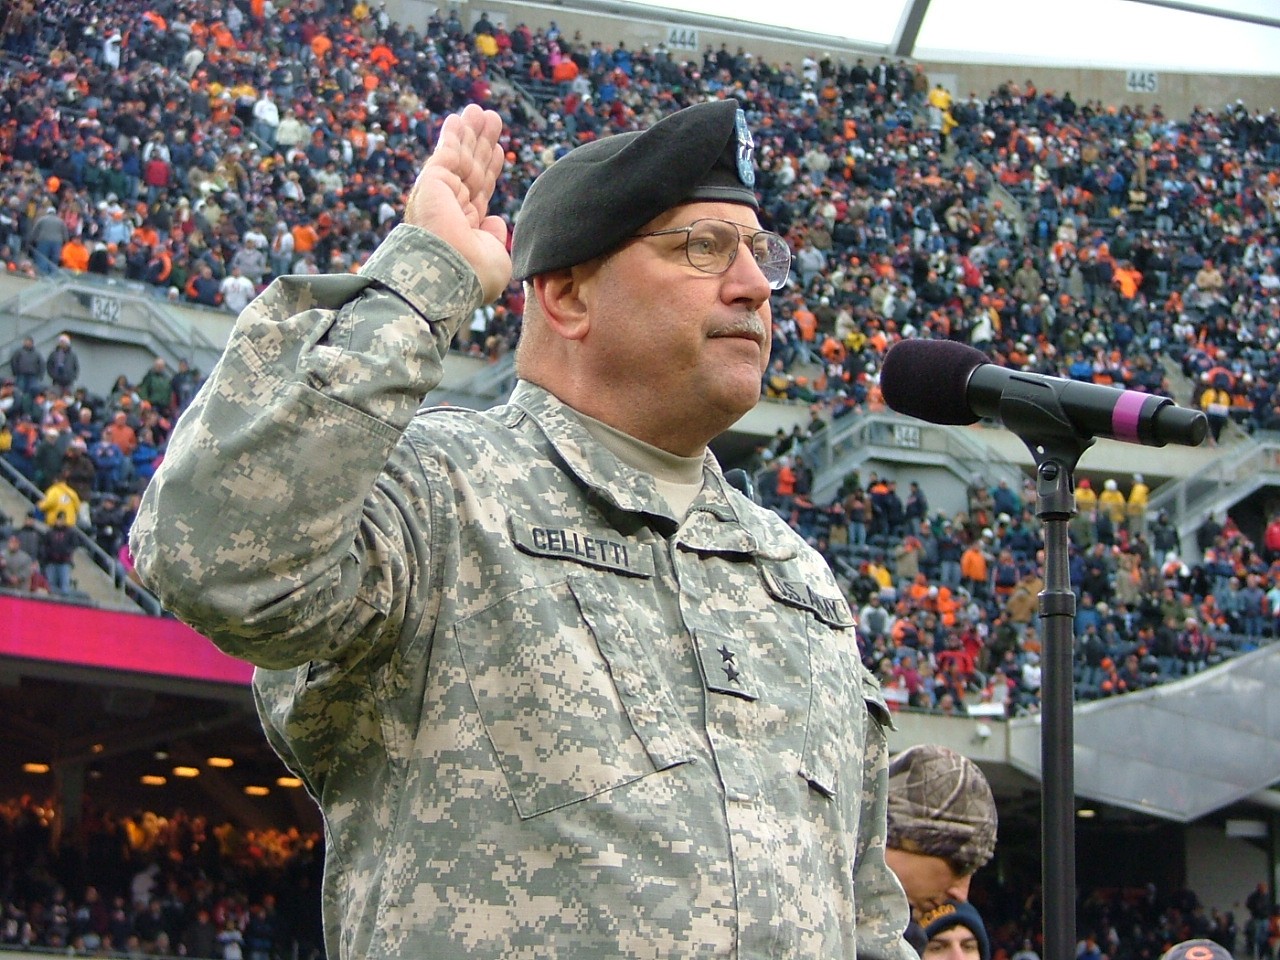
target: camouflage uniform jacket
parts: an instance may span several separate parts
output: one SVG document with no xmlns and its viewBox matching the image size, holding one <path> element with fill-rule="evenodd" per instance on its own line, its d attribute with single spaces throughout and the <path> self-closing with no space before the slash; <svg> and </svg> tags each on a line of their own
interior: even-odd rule
<svg viewBox="0 0 1280 960">
<path fill-rule="evenodd" d="M 450 336 L 480 300 L 476 278 L 452 250 L 418 229 L 399 226 L 358 276 L 282 279 L 241 315 L 224 355 L 177 430 L 132 531 L 139 572 L 171 609 L 230 653 L 256 663 L 255 694 L 269 740 L 321 805 L 328 835 L 324 901 L 329 955 L 344 958 L 908 958 L 906 899 L 884 861 L 888 711 L 858 656 L 851 614 L 824 562 L 777 517 L 731 490 L 708 454 L 703 492 L 678 524 L 649 477 L 620 463 L 546 390 L 520 383 L 508 403 L 487 411 L 415 407 L 438 380 Z"/>
</svg>

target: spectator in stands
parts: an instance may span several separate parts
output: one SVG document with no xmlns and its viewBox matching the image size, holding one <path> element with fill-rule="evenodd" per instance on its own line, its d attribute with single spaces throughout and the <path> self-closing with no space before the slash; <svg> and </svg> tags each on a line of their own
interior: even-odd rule
<svg viewBox="0 0 1280 960">
<path fill-rule="evenodd" d="M 137 432 L 137 443 L 130 457 L 132 468 L 132 472 L 137 489 L 141 490 L 153 475 L 159 463 L 161 455 L 161 449 L 155 438 L 152 428 L 148 426 L 143 426 Z"/>
<path fill-rule="evenodd" d="M 50 205 L 45 207 L 43 213 L 33 221 L 27 239 L 28 247 L 34 255 L 37 269 L 41 274 L 48 274 L 56 271 L 61 261 L 62 250 L 70 235 L 66 224 L 58 214 L 56 207 Z"/>
<path fill-rule="evenodd" d="M 63 334 L 58 337 L 54 350 L 50 352 L 46 360 L 46 371 L 54 393 L 58 396 L 69 396 L 73 393 L 74 387 L 80 376 L 80 361 L 67 334 Z"/>
<path fill-rule="evenodd" d="M 984 774 L 973 761 L 953 750 L 930 743 L 907 748 L 891 760 L 889 771 L 889 807 L 886 838 L 886 860 L 906 891 L 914 923 L 949 898 L 966 902 L 974 873 L 994 854 L 998 821 L 994 797 Z"/>
<path fill-rule="evenodd" d="M 95 418 L 95 408 L 87 402 L 75 406 L 75 416 L 71 426 L 71 431 L 77 440 L 84 441 L 86 451 L 97 441 L 101 434 L 101 425 Z"/>
<path fill-rule="evenodd" d="M 60 511 L 54 515 L 50 524 L 41 537 L 39 553 L 39 560 L 43 574 L 54 594 L 67 595 L 72 590 L 72 562 L 77 545 L 73 524 L 68 524 L 66 512 Z"/>
<path fill-rule="evenodd" d="M 1018 492 L 1012 489 L 1007 479 L 1001 478 L 997 483 L 996 487 L 991 491 L 991 508 L 996 515 L 1005 514 L 1011 517 L 1019 516 L 1022 512 L 1023 506 Z"/>
<path fill-rule="evenodd" d="M 877 636 L 889 636 L 895 619 L 893 615 L 884 605 L 880 595 L 878 591 L 870 594 L 865 605 L 860 610 L 858 620 L 859 632 L 869 641 Z"/>
<path fill-rule="evenodd" d="M 980 537 L 971 541 L 960 556 L 960 584 L 975 598 L 984 602 L 990 594 L 990 566 L 993 559 L 994 533 L 990 528 L 983 528 Z"/>
<path fill-rule="evenodd" d="M 219 290 L 222 300 L 223 306 L 232 313 L 237 314 L 244 309 L 255 296 L 255 290 L 253 282 L 242 274 L 240 266 L 233 263 L 227 276 L 222 280 Z"/>
<path fill-rule="evenodd" d="M 101 500 L 92 508 L 93 536 L 99 547 L 110 557 L 116 556 L 127 534 L 127 516 L 120 499 L 114 492 L 102 494 Z"/>
<path fill-rule="evenodd" d="M 239 927 L 235 916 L 229 914 L 224 921 L 222 930 L 218 933 L 216 939 L 222 951 L 221 956 L 224 960 L 243 960 L 244 936 Z"/>
<path fill-rule="evenodd" d="M 5 541 L 4 547 L 0 549 L 0 578 L 6 588 L 25 592 L 31 590 L 33 574 L 36 570 L 36 562 L 34 557 L 23 549 L 20 537 L 15 533 L 8 536 Z"/>
<path fill-rule="evenodd" d="M 90 456 L 95 465 L 95 493 L 120 493 L 125 489 L 131 476 L 131 467 L 125 467 L 128 462 L 118 445 L 106 437 L 100 437 L 90 449 Z"/>
<path fill-rule="evenodd" d="M 59 263 L 61 267 L 74 273 L 82 273 L 87 272 L 89 266 L 90 252 L 83 238 L 79 234 L 74 234 L 68 238 L 60 253 Z"/>
<path fill-rule="evenodd" d="M 172 379 L 171 384 L 172 395 L 170 404 L 165 408 L 175 417 L 185 410 L 190 403 L 199 387 L 201 380 L 199 370 L 192 367 L 189 361 L 185 358 L 179 358 L 178 363 L 178 368 Z"/>
<path fill-rule="evenodd" d="M 1127 515 L 1127 503 L 1124 494 L 1120 492 L 1117 481 L 1113 478 L 1109 478 L 1104 481 L 1102 492 L 1098 494 L 1097 503 L 1097 508 L 1100 513 L 1105 512 L 1113 530 L 1118 530 L 1125 522 Z"/>
<path fill-rule="evenodd" d="M 1146 515 L 1150 490 L 1146 484 L 1142 473 L 1134 473 L 1133 482 L 1126 500 L 1126 525 L 1129 532 L 1135 535 L 1145 533 L 1147 528 Z"/>
<path fill-rule="evenodd" d="M 96 466 L 88 453 L 87 446 L 81 438 L 75 436 L 67 445 L 61 469 L 67 483 L 76 493 L 82 506 L 89 503 L 96 485 Z"/>
<path fill-rule="evenodd" d="M 45 376 L 44 357 L 35 347 L 33 338 L 28 336 L 23 338 L 22 344 L 10 355 L 9 364 L 17 390 L 24 394 L 34 394 Z"/>
<path fill-rule="evenodd" d="M 43 489 L 48 487 L 58 478 L 64 463 L 66 451 L 70 444 L 72 437 L 69 431 L 62 430 L 55 423 L 50 422 L 41 430 L 33 452 L 31 479 L 36 486 Z"/>
<path fill-rule="evenodd" d="M 158 410 L 166 411 L 170 409 L 173 392 L 173 382 L 167 370 L 167 366 L 163 358 L 157 356 L 139 381 L 134 391 L 140 401 L 147 401 Z"/>
<path fill-rule="evenodd" d="M 920 951 L 921 960 L 992 960 L 990 938 L 981 916 L 971 904 L 962 901 L 948 900 L 922 916 L 920 921 L 924 932 L 924 942 Z"/>
<path fill-rule="evenodd" d="M 116 446 L 125 458 L 131 458 L 138 442 L 136 432 L 130 421 L 129 413 L 123 409 L 116 411 L 103 429 L 101 439 Z"/>
<path fill-rule="evenodd" d="M 202 905 L 196 908 L 194 917 L 183 931 L 179 941 L 181 951 L 183 956 L 195 958 L 214 958 L 218 956 L 218 929 L 212 920 L 210 911 Z"/>
<path fill-rule="evenodd" d="M 60 519 L 70 526 L 75 526 L 79 516 L 80 498 L 67 481 L 67 473 L 65 469 L 46 489 L 36 508 L 44 514 L 46 524 L 50 526 Z"/>
<path fill-rule="evenodd" d="M 184 291 L 188 299 L 195 303 L 212 307 L 220 306 L 224 298 L 221 288 L 221 282 L 214 274 L 213 266 L 209 263 L 203 261 L 197 264 L 195 271 L 188 280 Z"/>
</svg>

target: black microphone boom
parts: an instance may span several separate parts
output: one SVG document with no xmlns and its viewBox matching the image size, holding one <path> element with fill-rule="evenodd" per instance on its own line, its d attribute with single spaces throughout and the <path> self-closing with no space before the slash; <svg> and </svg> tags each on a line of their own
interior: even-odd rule
<svg viewBox="0 0 1280 960">
<path fill-rule="evenodd" d="M 892 410 L 934 423 L 964 425 L 985 417 L 1006 423 L 1011 412 L 1001 406 L 1009 401 L 1032 405 L 1059 415 L 1078 437 L 1100 437 L 1154 446 L 1170 443 L 1196 446 L 1207 436 L 1207 419 L 1202 412 L 1178 406 L 1168 397 L 1009 369 L 992 364 L 983 352 L 953 340 L 903 340 L 888 350 L 881 372 L 880 387 L 885 401 Z"/>
</svg>

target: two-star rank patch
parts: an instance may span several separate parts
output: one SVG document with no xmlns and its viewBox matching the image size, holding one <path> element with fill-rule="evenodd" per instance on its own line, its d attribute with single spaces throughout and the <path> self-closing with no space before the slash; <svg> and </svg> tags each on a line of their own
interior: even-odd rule
<svg viewBox="0 0 1280 960">
<path fill-rule="evenodd" d="M 697 634 L 698 649 L 708 690 L 731 695 L 748 700 L 755 700 L 759 698 L 752 679 L 746 644 L 725 634 L 699 630 Z"/>
</svg>

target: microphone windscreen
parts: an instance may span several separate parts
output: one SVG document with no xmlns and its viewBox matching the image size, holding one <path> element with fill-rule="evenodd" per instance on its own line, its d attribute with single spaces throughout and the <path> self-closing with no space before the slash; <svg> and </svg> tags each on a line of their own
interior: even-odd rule
<svg viewBox="0 0 1280 960">
<path fill-rule="evenodd" d="M 979 419 L 971 410 L 966 398 L 968 380 L 975 368 L 990 361 L 981 351 L 956 341 L 911 339 L 898 342 L 887 353 L 880 373 L 880 388 L 886 404 L 895 411 L 937 424 L 948 425 L 966 425 L 974 423 Z"/>
</svg>

